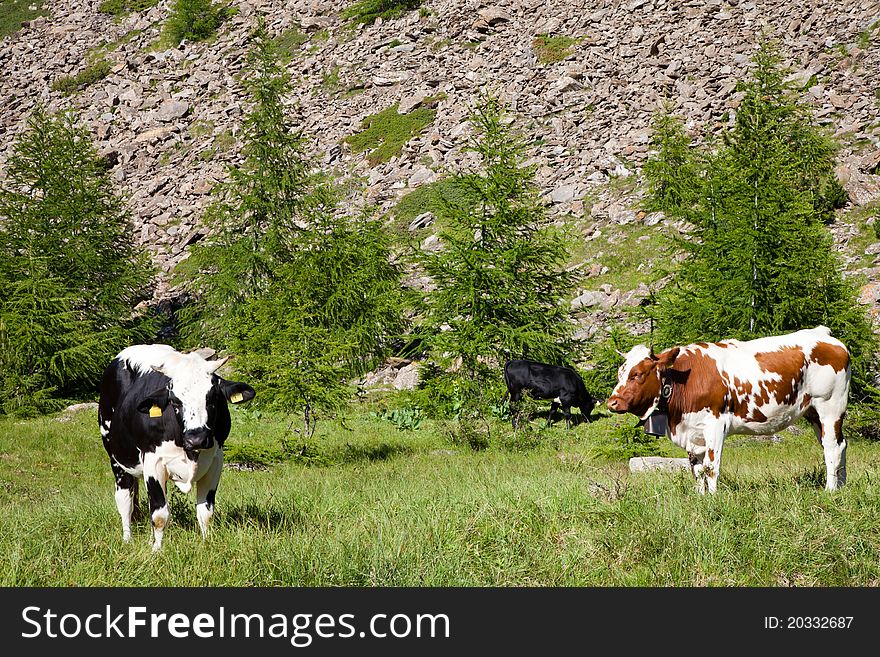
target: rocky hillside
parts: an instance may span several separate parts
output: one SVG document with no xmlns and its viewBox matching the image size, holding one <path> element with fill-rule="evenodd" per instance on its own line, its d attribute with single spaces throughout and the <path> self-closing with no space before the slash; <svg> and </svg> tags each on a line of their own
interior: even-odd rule
<svg viewBox="0 0 880 657">
<path fill-rule="evenodd" d="M 781 0 L 598 0 L 591 2 L 528 0 L 485 4 L 479 1 L 423 0 L 422 9 L 369 26 L 353 26 L 339 15 L 343 5 L 322 0 L 231 0 L 237 10 L 215 40 L 165 49 L 157 45 L 170 0 L 138 13 L 115 17 L 100 13 L 98 0 L 46 0 L 47 17 L 37 17 L 0 42 L 0 177 L 12 143 L 36 101 L 54 110 L 73 107 L 90 128 L 121 189 L 129 196 L 138 239 L 155 257 L 165 274 L 156 291 L 157 298 L 169 293 L 168 273 L 186 254 L 186 247 L 204 233 L 199 221 L 212 189 L 238 155 L 237 138 L 246 106 L 237 78 L 243 66 L 247 33 L 260 13 L 291 54 L 288 66 L 296 85 L 290 103 L 320 163 L 350 185 L 352 203 L 371 202 L 389 210 L 408 192 L 466 163 L 467 109 L 486 84 L 499 91 L 516 112 L 532 141 L 539 182 L 555 217 L 583 236 L 583 248 L 573 249 L 586 276 L 575 306 L 606 310 L 637 301 L 647 291 L 638 276 L 615 270 L 629 257 L 640 272 L 653 232 L 677 228 L 638 210 L 637 174 L 647 155 L 651 116 L 666 98 L 696 133 L 733 124 L 738 103 L 734 82 L 745 77 L 758 35 L 765 30 L 783 42 L 794 78 L 815 108 L 817 118 L 841 144 L 839 175 L 851 197 L 833 229 L 850 268 L 868 277 L 862 300 L 876 311 L 880 292 L 880 248 L 867 225 L 874 220 L 880 200 L 880 0 L 806 0 L 797 4 Z M 404 116 L 427 104 L 436 110 L 429 124 L 387 161 L 353 150 L 343 139 L 360 131 L 362 120 L 394 106 Z M 104 59 L 106 76 L 78 90 L 59 86 Z"/>
</svg>

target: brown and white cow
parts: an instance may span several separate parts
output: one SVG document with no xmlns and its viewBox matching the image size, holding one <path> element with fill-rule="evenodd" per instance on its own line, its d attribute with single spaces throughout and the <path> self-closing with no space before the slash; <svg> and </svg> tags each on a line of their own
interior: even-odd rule
<svg viewBox="0 0 880 657">
<path fill-rule="evenodd" d="M 747 341 L 729 340 L 713 343 L 704 342 L 671 348 L 657 355 L 643 345 L 634 347 L 625 357 L 625 363 L 620 367 L 618 383 L 607 403 L 609 410 L 619 413 L 629 412 L 644 420 L 659 409 L 668 413 L 667 435 L 688 453 L 701 492 L 716 490 L 724 439 L 730 434 L 770 434 L 781 430 L 804 416 L 812 426 L 823 448 L 827 472 L 826 489 L 834 490 L 846 481 L 846 443 L 842 431 L 842 423 L 847 406 L 851 375 L 849 352 L 842 342 L 832 337 L 827 327 L 821 326 L 784 335 Z"/>
</svg>

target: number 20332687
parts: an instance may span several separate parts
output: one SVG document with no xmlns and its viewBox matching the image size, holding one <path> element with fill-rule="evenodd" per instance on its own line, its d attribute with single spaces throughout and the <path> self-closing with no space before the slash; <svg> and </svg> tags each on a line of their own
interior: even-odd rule
<svg viewBox="0 0 880 657">
<path fill-rule="evenodd" d="M 851 627 L 854 616 L 785 616 L 781 617 L 773 616 L 764 616 L 764 629 L 847 629 Z"/>
</svg>

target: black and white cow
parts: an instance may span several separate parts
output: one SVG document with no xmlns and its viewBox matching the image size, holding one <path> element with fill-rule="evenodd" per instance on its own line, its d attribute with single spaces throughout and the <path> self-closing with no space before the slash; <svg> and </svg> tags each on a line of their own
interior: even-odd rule
<svg viewBox="0 0 880 657">
<path fill-rule="evenodd" d="M 197 483 L 197 517 L 203 537 L 207 534 L 223 464 L 223 445 L 230 432 L 231 422 L 227 402 L 240 403 L 252 399 L 256 393 L 248 384 L 224 380 L 215 373 L 228 359 L 209 361 L 194 353 L 180 353 L 165 344 L 131 346 L 119 353 L 106 369 L 101 384 L 98 417 L 100 430 L 116 482 L 116 504 L 122 520 L 123 540 L 130 541 L 132 513 L 137 504 L 138 477 L 144 478 L 149 501 L 154 551 L 160 548 L 169 513 L 166 497 L 166 482 L 170 479 L 185 494 Z"/>
<path fill-rule="evenodd" d="M 580 375 L 571 368 L 546 364 L 530 360 L 511 360 L 504 365 L 504 379 L 512 402 L 519 402 L 524 391 L 528 391 L 534 398 L 553 400 L 548 418 L 552 418 L 552 414 L 561 406 L 566 420 L 567 428 L 571 426 L 570 406 L 574 406 L 580 409 L 584 419 L 588 421 L 595 404 L 594 400 L 587 390 Z M 516 427 L 516 414 L 514 411 L 512 419 L 513 426 Z"/>
</svg>

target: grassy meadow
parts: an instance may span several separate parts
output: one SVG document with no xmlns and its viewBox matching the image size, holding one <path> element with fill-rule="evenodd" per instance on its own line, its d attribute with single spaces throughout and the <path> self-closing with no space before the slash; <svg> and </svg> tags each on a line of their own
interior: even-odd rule
<svg viewBox="0 0 880 657">
<path fill-rule="evenodd" d="M 161 553 L 151 553 L 143 484 L 131 544 L 124 544 L 113 495 L 113 481 L 92 410 L 28 420 L 0 419 L 0 586 L 453 586 L 476 585 L 523 586 L 860 586 L 880 583 L 880 443 L 850 441 L 848 486 L 832 495 L 823 490 L 822 451 L 807 428 L 798 426 L 781 434 L 780 443 L 732 435 L 726 445 L 718 495 L 698 496 L 689 473 L 629 474 L 625 460 L 612 460 L 601 450 L 618 425 L 634 423 L 631 417 L 602 417 L 567 431 L 561 420 L 547 430 L 542 419 L 533 420 L 539 439 L 526 445 L 512 441 L 506 424 L 496 421 L 488 449 L 477 451 L 451 442 L 442 423 L 424 419 L 417 430 L 401 431 L 389 421 L 356 406 L 345 418 L 320 422 L 314 441 L 320 458 L 291 460 L 254 470 L 226 467 L 220 484 L 211 537 L 203 544 L 195 519 L 194 494 L 170 493 L 171 519 Z M 290 421 L 235 409 L 229 454 L 273 453 Z M 684 455 L 666 439 L 660 450 L 667 455 Z"/>
</svg>

